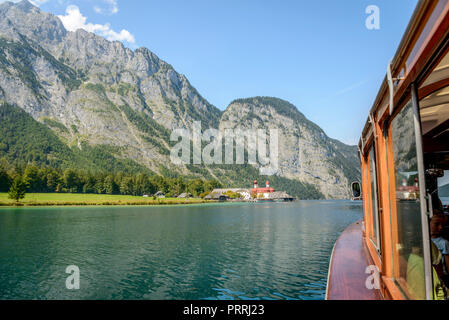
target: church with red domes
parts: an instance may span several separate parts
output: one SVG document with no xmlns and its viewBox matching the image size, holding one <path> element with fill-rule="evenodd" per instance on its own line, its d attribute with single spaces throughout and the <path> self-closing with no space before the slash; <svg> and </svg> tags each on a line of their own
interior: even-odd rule
<svg viewBox="0 0 449 320">
<path fill-rule="evenodd" d="M 268 194 L 273 193 L 275 192 L 274 188 L 270 187 L 270 185 L 269 181 L 266 181 L 266 187 L 264 188 L 259 188 L 257 180 L 255 180 L 254 183 L 254 187 L 251 191 L 252 194 L 258 196 L 259 194 L 263 194 L 265 198 L 266 196 L 267 198 Z"/>
</svg>

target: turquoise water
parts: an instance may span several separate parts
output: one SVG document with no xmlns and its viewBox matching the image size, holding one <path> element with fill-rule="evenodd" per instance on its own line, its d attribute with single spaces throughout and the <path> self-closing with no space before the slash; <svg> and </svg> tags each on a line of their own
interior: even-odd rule
<svg viewBox="0 0 449 320">
<path fill-rule="evenodd" d="M 226 204 L 155 207 L 51 208 L 0 209 L 0 299 L 232 299 L 324 299 L 329 259 L 335 240 L 346 227 L 361 218 L 361 203 L 345 201 L 302 201 L 294 203 Z M 66 267 L 74 264 L 80 268 L 80 290 L 66 289 Z"/>
</svg>

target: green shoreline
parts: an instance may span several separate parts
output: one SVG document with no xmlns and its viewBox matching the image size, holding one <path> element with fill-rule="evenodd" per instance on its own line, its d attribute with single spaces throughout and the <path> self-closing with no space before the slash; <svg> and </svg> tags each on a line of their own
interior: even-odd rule
<svg viewBox="0 0 449 320">
<path fill-rule="evenodd" d="M 27 194 L 25 198 L 17 203 L 13 200 L 9 199 L 7 193 L 0 193 L 0 208 L 5 208 L 10 207 L 14 208 L 21 207 L 50 207 L 54 206 L 67 207 L 85 207 L 90 206 L 94 207 L 109 206 L 156 206 L 179 205 L 187 205 L 212 203 L 216 201 L 208 201 L 198 198 L 183 199 L 175 198 L 164 198 L 156 199 L 133 196 L 109 195 L 85 194 L 59 194 L 55 193 L 51 194 Z"/>
<path fill-rule="evenodd" d="M 214 203 L 218 203 L 218 201 L 205 201 L 203 202 L 191 202 L 167 203 L 128 203 L 97 203 L 99 204 L 86 203 L 30 203 L 8 204 L 4 203 L 0 203 L 0 209 L 15 208 L 52 207 L 157 207 L 176 206 L 197 205 L 210 204 Z"/>
</svg>

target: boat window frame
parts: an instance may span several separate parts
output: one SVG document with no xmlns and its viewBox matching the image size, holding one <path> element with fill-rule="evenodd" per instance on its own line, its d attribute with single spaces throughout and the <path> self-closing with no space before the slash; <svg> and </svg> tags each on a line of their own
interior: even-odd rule
<svg viewBox="0 0 449 320">
<path fill-rule="evenodd" d="M 449 86 L 449 77 L 440 80 L 429 84 L 425 85 L 428 81 L 432 75 L 432 74 L 439 65 L 441 61 L 449 55 L 449 35 L 448 37 L 441 46 L 442 47 L 440 51 L 436 53 L 429 64 L 429 71 L 424 74 L 419 80 L 417 85 L 418 91 L 418 95 L 419 101 L 423 100 L 423 99 L 432 94 L 440 90 L 445 87 Z"/>
<path fill-rule="evenodd" d="M 381 232 L 379 204 L 379 188 L 377 174 L 377 166 L 376 147 L 374 141 L 373 141 L 367 152 L 367 162 L 368 166 L 367 170 L 368 176 L 368 184 L 370 202 L 370 221 L 371 223 L 369 235 L 369 239 L 371 243 L 376 251 L 379 257 L 381 257 Z M 373 239 L 375 235 L 375 239 Z"/>
<path fill-rule="evenodd" d="M 365 237 L 369 236 L 370 230 L 369 226 L 370 222 L 368 214 L 371 208 L 371 199 L 369 190 L 370 190 L 369 186 L 368 186 L 370 178 L 369 177 L 369 161 L 367 153 L 363 152 L 361 159 L 362 170 L 361 171 L 361 182 L 363 193 L 363 201 L 362 205 L 363 209 L 363 232 Z"/>
<path fill-rule="evenodd" d="M 442 90 L 449 88 L 449 75 L 446 79 L 418 89 L 418 86 L 416 95 L 418 100 L 418 113 L 421 117 L 421 110 L 419 103 L 426 98 Z M 427 188 L 425 196 L 427 201 L 425 202 L 428 219 L 429 224 L 427 229 L 429 236 L 428 235 L 429 243 L 429 251 L 432 241 L 430 231 L 430 221 L 433 216 L 431 194 L 427 194 Z M 430 277 L 432 284 L 432 295 L 435 289 L 434 286 L 434 276 L 437 276 L 431 271 Z M 445 55 L 449 54 L 449 42 L 448 46 L 445 52 Z M 428 76 L 434 71 L 433 67 Z M 424 91 L 427 95 L 420 95 Z M 426 80 L 423 80 L 422 84 Z M 420 119 L 419 119 L 421 124 L 421 118 Z M 423 135 L 420 136 L 423 137 Z"/>
<path fill-rule="evenodd" d="M 391 230 L 398 228 L 397 224 L 393 226 L 393 221 L 392 216 L 397 214 L 396 204 L 392 205 L 397 200 L 392 198 L 395 192 L 395 183 L 391 186 L 391 179 L 395 180 L 394 173 L 394 158 L 390 159 L 390 154 L 389 149 L 393 150 L 392 122 L 404 108 L 411 103 L 411 105 L 414 115 L 414 125 L 419 182 L 421 223 L 422 227 L 421 234 L 423 242 L 423 254 L 425 269 L 424 273 L 426 290 L 426 300 L 432 300 L 433 296 L 433 284 L 431 267 L 429 226 L 426 187 L 424 173 L 424 155 L 422 143 L 422 134 L 419 110 L 419 104 L 418 93 L 416 83 L 412 83 L 406 93 L 401 97 L 400 101 L 391 116 L 387 117 L 385 124 L 385 141 L 388 171 L 389 177 L 393 172 L 393 176 L 388 178 L 388 194 L 390 206 L 389 214 L 390 218 Z M 410 299 L 410 295 L 404 289 L 396 277 L 394 269 L 396 261 L 394 258 L 395 251 L 393 247 L 397 242 L 391 233 L 391 256 L 393 268 L 393 272 L 392 277 L 395 285 L 406 299 Z M 392 213 L 394 207 L 396 212 Z"/>
<path fill-rule="evenodd" d="M 434 55 L 430 60 L 427 66 L 420 75 L 416 76 L 415 81 L 411 83 L 409 87 L 400 98 L 392 115 L 388 115 L 385 111 L 385 108 L 380 108 L 384 111 L 378 116 L 383 117 L 383 125 L 382 129 L 383 133 L 386 151 L 386 162 L 389 176 L 391 174 L 390 167 L 394 162 L 390 157 L 388 150 L 391 140 L 391 122 L 414 97 L 416 99 L 415 108 L 415 117 L 419 123 L 420 134 L 415 136 L 417 140 L 419 136 L 422 143 L 422 134 L 420 114 L 420 101 L 430 95 L 448 86 L 449 86 L 449 78 L 448 78 L 423 86 L 434 70 L 445 56 L 449 54 L 449 37 L 447 37 Z M 429 232 L 429 220 L 430 216 L 428 204 L 428 201 L 421 201 L 426 208 L 420 212 L 422 217 L 427 212 L 427 218 L 426 222 L 427 228 L 423 223 L 423 248 L 427 248 L 430 253 L 430 235 L 426 238 L 425 233 Z M 433 272 L 430 271 L 425 273 L 426 281 L 427 299 L 433 299 Z M 392 188 L 389 177 L 387 184 L 388 188 L 389 215 L 390 226 L 393 226 L 393 214 L 397 214 L 392 212 L 394 199 L 391 199 Z M 392 284 L 400 291 L 404 298 L 409 298 L 397 281 L 393 270 L 392 279 Z M 385 257 L 394 265 L 395 263 L 393 247 L 391 247 L 391 255 Z M 395 244 L 393 230 L 390 228 L 391 234 L 388 235 L 392 246 Z M 431 258 L 424 260 L 431 266 Z M 424 156 L 423 146 L 421 144 L 421 155 Z M 425 200 L 427 200 L 427 194 L 424 194 Z"/>
<path fill-rule="evenodd" d="M 421 87 L 436 65 L 432 66 L 433 62 L 441 57 L 441 51 L 449 52 L 449 20 L 449 0 L 437 0 L 438 6 L 433 6 L 425 1 L 420 1 L 413 15 L 406 32 L 392 61 L 392 74 L 396 81 L 395 86 L 392 111 L 390 114 L 388 101 L 389 95 L 385 77 L 370 112 L 376 115 L 378 127 L 381 150 L 375 155 L 380 156 L 378 165 L 387 171 L 387 176 L 379 176 L 380 181 L 382 220 L 385 228 L 382 232 L 383 257 L 385 261 L 385 277 L 382 277 L 385 285 L 385 294 L 390 297 L 408 299 L 405 294 L 394 278 L 395 274 L 393 266 L 396 262 L 394 255 L 395 235 L 392 223 L 396 214 L 396 199 L 391 199 L 391 194 L 395 192 L 394 174 L 391 170 L 392 166 L 394 171 L 394 159 L 391 152 L 391 122 L 412 98 L 412 91 L 417 95 L 415 84 L 419 84 L 419 98 L 428 95 L 428 91 L 434 92 L 438 90 L 435 86 L 444 87 L 447 83 L 434 83 L 430 86 Z M 362 188 L 366 186 L 363 181 L 366 175 L 364 171 L 368 169 L 365 162 L 366 152 L 366 142 L 370 140 L 369 125 L 368 120 L 363 128 L 359 146 L 362 163 Z M 370 222 L 366 215 L 369 208 L 369 200 L 365 202 L 370 196 L 365 196 L 364 201 L 364 221 Z M 441 3 L 447 3 L 437 16 L 437 7 L 441 7 Z M 366 241 L 372 257 L 374 252 L 370 242 Z M 430 30 L 424 31 L 427 25 L 434 25 Z M 419 116 L 419 99 L 417 99 L 418 110 Z M 421 218 L 424 213 L 421 209 Z"/>
</svg>

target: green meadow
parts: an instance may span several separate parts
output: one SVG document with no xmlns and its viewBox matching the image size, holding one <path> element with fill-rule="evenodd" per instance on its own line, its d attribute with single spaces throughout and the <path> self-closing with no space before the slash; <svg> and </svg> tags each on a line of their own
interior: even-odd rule
<svg viewBox="0 0 449 320">
<path fill-rule="evenodd" d="M 134 196 L 120 195 L 79 194 L 61 193 L 33 193 L 27 194 L 18 204 L 14 200 L 8 199 L 8 193 L 0 193 L 0 206 L 89 206 L 138 205 L 165 205 L 188 204 L 192 204 L 205 203 L 205 200 L 198 198 L 183 199 L 177 198 L 167 198 L 157 199 Z"/>
</svg>

